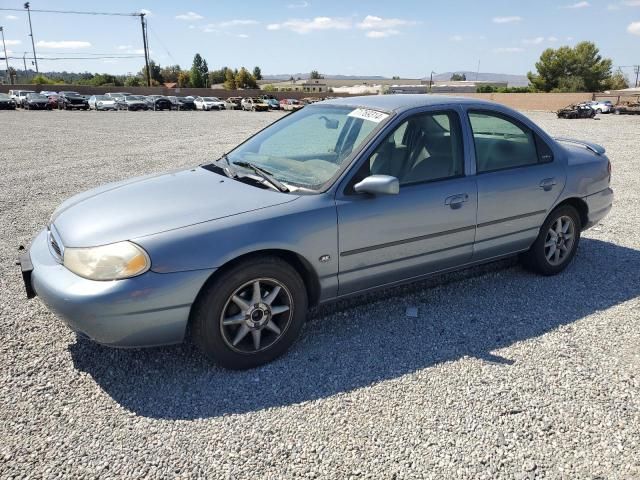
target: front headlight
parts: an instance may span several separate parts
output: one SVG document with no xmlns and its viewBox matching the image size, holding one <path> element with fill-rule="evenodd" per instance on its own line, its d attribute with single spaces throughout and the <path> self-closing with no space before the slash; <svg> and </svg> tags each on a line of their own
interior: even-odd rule
<svg viewBox="0 0 640 480">
<path fill-rule="evenodd" d="M 66 248 L 64 252 L 63 265 L 72 272 L 82 277 L 93 280 L 103 281 L 130 278 L 141 274 L 149 270 L 151 264 L 148 254 L 140 247 L 133 243 L 126 241 L 107 245 L 88 248 Z"/>
</svg>

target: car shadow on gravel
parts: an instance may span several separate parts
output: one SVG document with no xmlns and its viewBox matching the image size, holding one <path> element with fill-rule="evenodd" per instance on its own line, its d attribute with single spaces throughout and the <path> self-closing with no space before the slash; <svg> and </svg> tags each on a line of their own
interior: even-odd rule
<svg viewBox="0 0 640 480">
<path fill-rule="evenodd" d="M 68 346 L 76 368 L 91 375 L 104 391 L 123 407 L 142 416 L 167 419 L 195 419 L 242 413 L 316 400 L 391 379 L 442 363 L 470 356 L 496 363 L 496 368 L 507 368 L 515 361 L 492 351 L 526 340 L 576 321 L 594 312 L 612 307 L 640 295 L 640 251 L 597 240 L 582 239 L 579 255 L 564 273 L 554 277 L 542 277 L 525 272 L 511 260 L 429 280 L 317 309 L 313 312 L 300 341 L 282 358 L 261 368 L 240 372 L 223 370 L 206 362 L 192 344 L 144 350 L 122 350 L 107 348 L 82 340 Z M 408 318 L 405 313 L 406 306 L 418 306 L 419 318 Z"/>
</svg>

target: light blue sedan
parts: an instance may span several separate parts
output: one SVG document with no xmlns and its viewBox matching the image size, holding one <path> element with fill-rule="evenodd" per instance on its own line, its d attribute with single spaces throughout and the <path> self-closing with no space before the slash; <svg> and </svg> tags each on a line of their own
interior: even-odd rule
<svg viewBox="0 0 640 480">
<path fill-rule="evenodd" d="M 164 345 L 183 341 L 187 330 L 208 357 L 225 367 L 240 369 L 264 364 L 285 352 L 298 337 L 310 306 L 517 254 L 527 268 L 546 276 L 565 270 L 577 251 L 581 232 L 602 219 L 612 207 L 611 166 L 603 147 L 582 141 L 553 139 L 523 115 L 497 104 L 477 100 L 424 95 L 390 95 L 338 99 L 314 104 L 281 119 L 214 162 L 184 171 L 142 177 L 107 185 L 70 198 L 53 213 L 49 224 L 34 240 L 20 262 L 28 296 L 37 295 L 77 333 L 103 344 L 124 347 Z"/>
</svg>

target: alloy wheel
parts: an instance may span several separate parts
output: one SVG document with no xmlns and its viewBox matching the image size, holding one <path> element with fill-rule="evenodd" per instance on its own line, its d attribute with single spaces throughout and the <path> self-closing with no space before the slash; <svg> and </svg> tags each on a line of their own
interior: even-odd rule
<svg viewBox="0 0 640 480">
<path fill-rule="evenodd" d="M 291 294 L 284 284 L 272 278 L 258 278 L 245 283 L 234 291 L 227 300 L 220 316 L 220 325 L 222 336 L 226 344 L 234 351 L 247 354 L 253 354 L 267 349 L 273 345 L 283 336 L 290 324 L 293 316 L 293 300 Z"/>
<path fill-rule="evenodd" d="M 573 219 L 568 216 L 559 216 L 552 224 L 546 234 L 544 246 L 544 251 L 545 257 L 548 263 L 553 266 L 557 266 L 564 262 L 566 258 L 570 255 L 575 243 L 575 225 Z"/>
</svg>

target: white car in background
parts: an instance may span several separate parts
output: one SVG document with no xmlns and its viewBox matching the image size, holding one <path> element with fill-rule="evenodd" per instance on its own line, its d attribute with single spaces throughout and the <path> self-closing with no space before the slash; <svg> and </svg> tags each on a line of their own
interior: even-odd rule
<svg viewBox="0 0 640 480">
<path fill-rule="evenodd" d="M 606 113 L 612 113 L 614 110 L 614 106 L 611 101 L 607 100 L 605 101 L 592 101 L 587 103 L 597 114 Z"/>
<path fill-rule="evenodd" d="M 197 110 L 205 110 L 207 111 L 215 109 L 218 110 L 222 110 L 226 108 L 225 102 L 216 97 L 203 97 L 199 96 L 194 98 L 194 102 Z"/>
<path fill-rule="evenodd" d="M 115 98 L 109 97 L 105 95 L 92 95 L 88 101 L 90 109 L 98 111 L 109 110 L 117 110 Z"/>
</svg>

